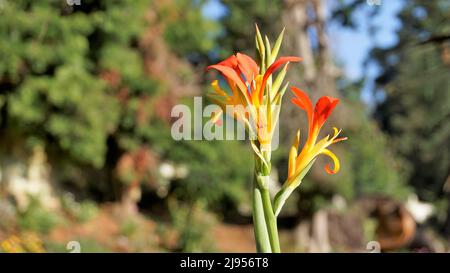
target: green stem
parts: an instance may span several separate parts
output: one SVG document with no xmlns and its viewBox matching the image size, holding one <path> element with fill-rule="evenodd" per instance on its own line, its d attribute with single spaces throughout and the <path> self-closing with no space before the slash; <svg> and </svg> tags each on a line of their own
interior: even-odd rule
<svg viewBox="0 0 450 273">
<path fill-rule="evenodd" d="M 268 189 L 261 189 L 261 194 L 263 207 L 267 229 L 271 247 L 273 253 L 281 253 L 278 234 L 277 221 L 276 217 L 273 210 L 270 196 L 269 191 Z"/>
<path fill-rule="evenodd" d="M 256 243 L 257 253 L 270 253 L 272 252 L 266 225 L 261 193 L 257 186 L 256 187 L 256 181 L 254 182 L 253 191 L 253 220 L 254 234 Z"/>
<path fill-rule="evenodd" d="M 264 164 L 262 159 L 257 156 L 255 158 L 255 168 L 253 190 L 253 215 L 255 238 L 258 252 L 267 252 L 280 253 L 280 248 L 277 226 L 277 221 L 272 207 L 272 203 L 269 192 L 269 177 L 271 169 L 270 166 L 270 151 L 265 151 L 263 155 L 268 165 Z"/>
</svg>

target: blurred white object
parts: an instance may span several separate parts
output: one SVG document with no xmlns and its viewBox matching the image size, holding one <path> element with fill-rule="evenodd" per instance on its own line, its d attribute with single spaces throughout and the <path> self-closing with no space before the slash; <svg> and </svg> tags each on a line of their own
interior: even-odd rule
<svg viewBox="0 0 450 273">
<path fill-rule="evenodd" d="M 19 210 L 25 210 L 29 205 L 31 198 L 37 198 L 42 206 L 51 209 L 57 208 L 59 205 L 58 199 L 54 196 L 50 182 L 50 169 L 47 163 L 46 153 L 42 147 L 35 147 L 28 164 L 25 164 L 20 162 L 12 164 L 4 171 L 6 173 L 2 177 L 2 179 L 6 180 L 7 188 L 8 193 L 12 195 L 17 203 Z"/>
<path fill-rule="evenodd" d="M 172 164 L 167 162 L 163 162 L 160 166 L 159 168 L 160 174 L 163 178 L 168 179 L 172 179 L 175 175 L 175 166 Z"/>
<path fill-rule="evenodd" d="M 339 210 L 343 210 L 347 208 L 347 203 L 344 197 L 340 195 L 337 194 L 332 197 L 332 204 L 335 208 Z"/>
<path fill-rule="evenodd" d="M 179 164 L 181 165 L 177 165 L 171 162 L 164 162 L 160 164 L 159 168 L 159 172 L 162 178 L 170 180 L 173 179 L 182 179 L 187 177 L 189 173 L 189 169 L 185 165 Z"/>
<path fill-rule="evenodd" d="M 186 178 L 189 174 L 189 170 L 187 166 L 183 164 L 178 165 L 174 163 L 169 161 L 164 161 L 159 166 L 159 174 L 160 178 L 159 181 L 159 185 L 157 189 L 157 195 L 163 199 L 168 193 L 168 188 L 171 180 L 178 179 L 182 179 Z"/>
<path fill-rule="evenodd" d="M 418 198 L 416 194 L 411 194 L 408 198 L 407 202 L 406 203 L 406 207 L 412 215 L 414 219 L 415 219 L 417 223 L 424 223 L 428 218 L 434 214 L 435 208 L 432 204 L 424 202 L 421 202 Z"/>
<path fill-rule="evenodd" d="M 186 178 L 189 174 L 189 170 L 187 166 L 183 164 L 176 166 L 176 176 L 178 179 L 182 179 Z"/>
</svg>

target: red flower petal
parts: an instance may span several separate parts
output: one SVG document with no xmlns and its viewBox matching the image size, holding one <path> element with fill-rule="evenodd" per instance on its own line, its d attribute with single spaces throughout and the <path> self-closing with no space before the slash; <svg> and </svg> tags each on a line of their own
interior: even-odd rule
<svg viewBox="0 0 450 273">
<path fill-rule="evenodd" d="M 291 56 L 287 56 L 285 57 L 281 57 L 273 63 L 269 67 L 266 71 L 263 77 L 262 83 L 260 89 L 259 91 L 258 89 L 260 100 L 261 101 L 262 101 L 263 91 L 264 85 L 265 87 L 266 82 L 270 75 L 282 65 L 288 62 L 300 62 L 302 59 L 298 57 Z"/>
<path fill-rule="evenodd" d="M 335 107 L 339 102 L 339 99 L 327 96 L 324 96 L 320 98 L 316 104 L 314 112 L 314 121 L 316 127 L 317 125 L 319 130 L 320 129 L 328 118 L 331 113 Z"/>
</svg>

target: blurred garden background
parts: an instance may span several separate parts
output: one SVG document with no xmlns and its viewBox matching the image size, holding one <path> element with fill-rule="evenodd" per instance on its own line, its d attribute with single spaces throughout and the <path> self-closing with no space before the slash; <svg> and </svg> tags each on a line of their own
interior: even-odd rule
<svg viewBox="0 0 450 273">
<path fill-rule="evenodd" d="M 380 246 L 382 251 L 441 252 L 450 251 L 450 1 L 444 0 L 101 0 L 0 0 L 0 252 L 69 252 L 75 240 L 85 252 L 254 252 L 250 197 L 253 161 L 249 145 L 243 141 L 174 141 L 170 135 L 172 106 L 181 103 L 192 105 L 194 96 L 204 96 L 215 73 L 205 73 L 205 67 L 239 51 L 253 56 L 255 23 L 273 40 L 286 27 L 281 55 L 301 56 L 304 62 L 290 66 L 288 77 L 291 84 L 308 91 L 315 100 L 322 95 L 338 97 L 342 101 L 330 123 L 337 125 L 349 139 L 333 148 L 341 159 L 342 170 L 334 176 L 326 175 L 320 160 L 288 202 L 278 220 L 283 252 L 367 252 Z M 274 152 L 272 180 L 276 186 L 286 178 L 288 148 L 298 126 L 305 132 L 304 114 L 286 101 L 281 117 L 280 148 Z"/>
</svg>

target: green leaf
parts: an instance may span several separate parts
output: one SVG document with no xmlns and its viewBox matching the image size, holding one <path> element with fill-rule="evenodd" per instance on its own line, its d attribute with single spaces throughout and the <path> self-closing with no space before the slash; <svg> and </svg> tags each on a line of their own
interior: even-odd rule
<svg viewBox="0 0 450 273">
<path fill-rule="evenodd" d="M 272 61 L 273 61 L 277 58 L 282 42 L 284 36 L 285 28 L 283 28 L 283 29 L 279 35 L 276 41 L 272 50 L 271 55 Z"/>
<path fill-rule="evenodd" d="M 286 63 L 281 71 L 280 71 L 275 79 L 274 83 L 273 83 L 271 91 L 271 95 L 274 96 L 278 91 L 285 77 L 289 63 L 290 62 Z"/>
<path fill-rule="evenodd" d="M 256 45 L 259 51 L 261 63 L 261 72 L 259 73 L 264 73 L 266 69 L 265 64 L 265 50 L 266 52 L 263 40 L 261 34 L 257 25 L 255 25 L 256 29 Z"/>
<path fill-rule="evenodd" d="M 280 92 L 277 93 L 274 99 L 275 103 L 277 104 L 281 104 L 282 98 L 284 95 L 286 91 L 289 84 L 289 82 L 287 82 L 283 87 Z"/>
<path fill-rule="evenodd" d="M 269 68 L 273 61 L 271 54 L 271 47 L 270 42 L 267 36 L 264 37 L 265 41 L 266 57 L 266 68 Z"/>
</svg>

